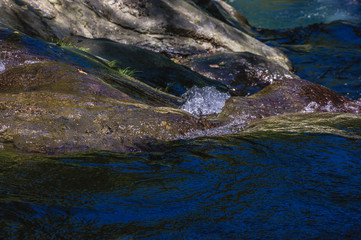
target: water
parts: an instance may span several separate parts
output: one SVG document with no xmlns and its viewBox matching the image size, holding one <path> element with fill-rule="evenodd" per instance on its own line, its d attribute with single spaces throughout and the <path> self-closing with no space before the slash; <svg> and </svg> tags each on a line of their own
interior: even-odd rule
<svg viewBox="0 0 361 240">
<path fill-rule="evenodd" d="M 243 133 L 217 137 L 224 129 L 217 133 L 205 132 L 194 135 L 202 137 L 181 140 L 166 144 L 155 144 L 150 152 L 131 154 L 99 152 L 62 157 L 21 156 L 0 150 L 0 239 L 361 239 L 361 115 L 330 113 L 313 113 L 311 104 L 303 113 L 272 117 L 251 125 Z M 288 55 L 294 64 L 296 73 L 303 78 L 329 87 L 341 94 L 355 100 L 361 98 L 361 56 L 360 1 L 315 0 L 311 1 L 294 0 L 240 1 L 230 1 L 247 16 L 252 24 L 269 29 L 258 29 L 257 38 L 281 49 Z M 189 95 L 189 104 L 199 100 L 206 105 L 210 93 L 218 93 L 198 90 Z M 194 114 L 203 114 L 208 110 L 193 106 Z M 219 103 L 225 100 L 226 96 L 220 95 Z M 220 111 L 216 104 L 212 112 Z M 327 23 L 335 19 L 344 21 Z"/>
<path fill-rule="evenodd" d="M 281 28 L 290 28 L 302 26 L 305 26 L 316 23 L 327 23 L 338 20 L 345 20 L 355 22 L 360 22 L 360 18 L 361 4 L 359 0 L 308 0 L 310 1 L 302 0 L 272 0 L 268 1 L 262 0 L 245 1 L 237 0 L 225 0 L 239 10 L 242 14 L 246 16 L 252 26 L 259 26 L 270 29 Z"/>
<path fill-rule="evenodd" d="M 214 87 L 207 87 L 199 88 L 195 86 L 190 89 L 184 94 L 182 96 L 185 102 L 180 108 L 194 115 L 199 116 L 203 116 L 207 115 L 220 113 L 227 99 L 230 98 L 230 93 L 224 93 L 220 92 Z"/>
</svg>

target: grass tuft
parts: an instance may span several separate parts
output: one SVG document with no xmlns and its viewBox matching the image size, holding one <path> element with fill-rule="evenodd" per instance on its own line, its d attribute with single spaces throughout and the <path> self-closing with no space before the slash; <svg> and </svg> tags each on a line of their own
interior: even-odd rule
<svg viewBox="0 0 361 240">
<path fill-rule="evenodd" d="M 52 41 L 50 42 L 54 43 L 59 46 L 63 46 L 70 47 L 83 51 L 87 51 L 90 49 L 88 48 L 79 47 L 72 45 L 74 44 L 62 42 L 61 41 L 52 39 Z"/>
</svg>

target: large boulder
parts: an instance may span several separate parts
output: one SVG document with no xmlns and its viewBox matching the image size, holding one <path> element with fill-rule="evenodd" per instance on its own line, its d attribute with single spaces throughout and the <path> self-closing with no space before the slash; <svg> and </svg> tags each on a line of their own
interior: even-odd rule
<svg viewBox="0 0 361 240">
<path fill-rule="evenodd" d="M 77 0 L 73 1 L 61 0 L 25 0 L 21 1 L 3 0 L 0 4 L 0 21 L 33 36 L 37 36 L 49 41 L 53 38 L 61 38 L 72 35 L 79 35 L 91 38 L 107 38 L 121 43 L 133 45 L 163 53 L 169 56 L 186 56 L 200 53 L 245 51 L 264 56 L 278 63 L 287 69 L 291 68 L 291 63 L 285 55 L 278 50 L 270 47 L 251 37 L 240 30 L 208 14 L 190 0 L 128 0 L 116 1 L 112 0 L 98 1 Z"/>
<path fill-rule="evenodd" d="M 300 112 L 330 112 L 361 113 L 361 103 L 348 99 L 325 87 L 305 80 L 297 79 L 291 80 L 276 81 L 255 94 L 245 97 L 232 97 L 228 99 L 218 118 L 223 124 L 238 124 L 245 126 L 255 120 L 277 115 Z"/>
</svg>

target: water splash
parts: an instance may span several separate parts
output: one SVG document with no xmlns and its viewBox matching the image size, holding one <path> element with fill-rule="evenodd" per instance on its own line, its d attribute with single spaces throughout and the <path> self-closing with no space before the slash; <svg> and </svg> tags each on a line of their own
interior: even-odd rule
<svg viewBox="0 0 361 240">
<path fill-rule="evenodd" d="M 4 63 L 0 61 L 0 73 L 4 71 L 5 71 L 6 67 L 5 69 L 5 64 Z"/>
<path fill-rule="evenodd" d="M 190 89 L 184 94 L 182 96 L 183 99 L 185 99 L 185 103 L 181 107 L 181 109 L 186 111 L 194 115 L 198 116 L 202 116 L 219 113 L 222 109 L 227 99 L 230 98 L 230 93 L 224 93 L 220 92 L 214 87 L 207 87 L 199 88 L 195 86 Z"/>
</svg>

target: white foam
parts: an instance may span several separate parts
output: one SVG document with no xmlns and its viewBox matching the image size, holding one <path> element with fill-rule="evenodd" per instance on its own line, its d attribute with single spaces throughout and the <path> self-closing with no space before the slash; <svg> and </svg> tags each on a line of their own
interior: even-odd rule
<svg viewBox="0 0 361 240">
<path fill-rule="evenodd" d="M 4 71 L 5 71 L 6 68 L 4 63 L 0 61 L 0 73 Z"/>
<path fill-rule="evenodd" d="M 230 93 L 224 93 L 220 92 L 214 87 L 207 87 L 199 88 L 195 86 L 190 89 L 181 97 L 185 99 L 185 102 L 180 108 L 194 115 L 199 116 L 203 116 L 211 114 L 219 113 L 222 109 L 225 104 L 226 100 L 230 97 Z"/>
<path fill-rule="evenodd" d="M 337 108 L 333 105 L 331 101 L 330 100 L 327 104 L 327 105 L 324 106 L 320 109 L 327 112 L 337 112 Z"/>
<path fill-rule="evenodd" d="M 310 113 L 314 112 L 320 107 L 319 104 L 318 104 L 315 102 L 311 102 L 300 112 L 306 113 Z"/>
</svg>

